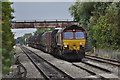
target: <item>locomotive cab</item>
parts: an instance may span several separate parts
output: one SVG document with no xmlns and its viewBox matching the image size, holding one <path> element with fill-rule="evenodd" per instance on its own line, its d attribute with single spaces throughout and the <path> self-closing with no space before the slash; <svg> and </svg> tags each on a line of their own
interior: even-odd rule
<svg viewBox="0 0 120 80">
<path fill-rule="evenodd" d="M 86 43 L 86 34 L 85 30 L 81 27 L 79 27 L 75 25 L 70 25 L 72 26 L 67 26 L 66 28 L 59 30 L 57 34 L 56 35 L 57 45 L 59 49 L 61 52 L 62 53 L 58 52 L 60 53 L 58 54 L 67 55 L 68 58 L 68 55 L 72 55 L 72 57 L 76 59 L 76 58 L 81 59 L 84 57 L 85 57 L 85 53 Z M 75 55 L 78 57 L 73 57 Z"/>
<path fill-rule="evenodd" d="M 84 35 L 85 33 L 83 31 L 79 31 L 79 30 L 75 31 L 74 29 L 73 30 L 69 30 L 69 31 L 63 32 L 63 48 L 64 50 L 75 51 L 78 52 L 80 50 L 85 48 L 85 43 L 86 43 L 85 35 Z M 74 30 L 74 31 L 73 30 Z"/>
</svg>

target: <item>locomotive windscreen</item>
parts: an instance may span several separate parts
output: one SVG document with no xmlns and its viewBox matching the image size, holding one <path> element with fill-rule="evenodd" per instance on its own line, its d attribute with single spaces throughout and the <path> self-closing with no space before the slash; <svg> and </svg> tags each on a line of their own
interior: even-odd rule
<svg viewBox="0 0 120 80">
<path fill-rule="evenodd" d="M 73 39 L 73 32 L 64 32 L 64 39 Z"/>
<path fill-rule="evenodd" d="M 82 32 L 75 32 L 75 38 L 78 39 L 84 39 L 84 33 Z"/>
<path fill-rule="evenodd" d="M 84 32 L 64 32 L 64 39 L 84 39 L 85 37 L 84 36 Z"/>
</svg>

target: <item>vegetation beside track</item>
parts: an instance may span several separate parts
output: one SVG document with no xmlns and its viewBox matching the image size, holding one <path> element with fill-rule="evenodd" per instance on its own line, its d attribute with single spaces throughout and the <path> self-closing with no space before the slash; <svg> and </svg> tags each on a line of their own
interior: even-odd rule
<svg viewBox="0 0 120 80">
<path fill-rule="evenodd" d="M 13 48 L 14 44 L 15 46 L 15 41 L 13 33 L 11 31 L 11 19 L 13 19 L 14 18 L 11 13 L 11 12 L 15 12 L 14 11 L 11 7 L 11 4 L 13 3 L 9 2 L 1 2 L 2 8 L 2 32 L 1 30 L 2 34 L 2 70 L 3 74 L 5 74 L 9 72 L 10 67 L 12 64 L 12 59 L 14 55 Z"/>
<path fill-rule="evenodd" d="M 70 11 L 72 16 L 73 16 L 75 21 L 78 21 L 83 28 L 87 31 L 88 39 L 92 44 L 92 47 L 99 48 L 104 48 L 109 49 L 107 48 L 114 50 L 120 50 L 120 21 L 119 22 L 120 16 L 120 2 L 81 2 L 83 3 L 79 2 L 77 2 L 69 8 L 69 12 Z"/>
<path fill-rule="evenodd" d="M 16 44 L 19 44 L 24 45 L 22 44 L 27 45 L 27 38 L 28 38 L 33 34 L 31 33 L 27 33 L 22 36 L 23 37 L 18 37 L 16 41 Z"/>
</svg>

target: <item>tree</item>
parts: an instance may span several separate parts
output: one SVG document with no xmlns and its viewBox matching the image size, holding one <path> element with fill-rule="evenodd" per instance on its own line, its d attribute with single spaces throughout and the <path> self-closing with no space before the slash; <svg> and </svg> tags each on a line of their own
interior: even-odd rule
<svg viewBox="0 0 120 80">
<path fill-rule="evenodd" d="M 24 34 L 22 38 L 23 40 L 23 44 L 27 45 L 26 44 L 26 39 L 30 37 L 32 34 L 33 33 L 27 33 L 25 34 Z"/>
<path fill-rule="evenodd" d="M 13 58 L 13 51 L 12 51 L 14 44 L 15 46 L 15 41 L 13 33 L 11 31 L 11 20 L 13 17 L 11 13 L 11 12 L 15 12 L 14 11 L 11 7 L 11 4 L 13 3 L 7 2 L 2 2 L 2 64 L 3 62 L 2 66 L 4 75 L 6 72 L 7 74 L 12 63 L 11 59 Z"/>
<path fill-rule="evenodd" d="M 22 44 L 26 45 L 26 41 L 28 37 L 29 38 L 32 34 L 33 33 L 27 33 L 25 34 L 21 37 L 19 37 L 17 38 L 16 43 L 19 44 L 24 45 Z"/>
<path fill-rule="evenodd" d="M 120 32 L 119 34 L 120 28 L 120 20 L 119 22 L 120 16 L 120 2 L 115 3 L 113 2 L 96 2 L 92 3 L 88 2 L 84 3 L 77 2 L 69 8 L 70 11 L 72 16 L 74 17 L 74 20 L 78 21 L 81 26 L 82 27 L 86 30 L 88 38 L 88 39 L 92 44 L 93 47 L 102 48 L 104 47 L 109 48 L 111 47 L 111 49 L 120 49 Z"/>
<path fill-rule="evenodd" d="M 91 24 L 89 24 L 91 16 L 93 16 L 93 13 L 91 13 L 95 10 L 94 7 L 95 3 L 91 2 L 77 2 L 69 8 L 69 10 L 71 14 L 71 16 L 73 16 L 75 21 L 78 21 L 81 27 L 82 27 L 86 30 L 88 38 L 87 38 L 89 42 L 93 41 L 92 38 L 92 36 L 93 32 L 91 31 L 92 27 Z"/>
<path fill-rule="evenodd" d="M 104 12 L 106 13 L 104 15 L 100 15 L 99 19 L 97 21 L 96 25 L 93 26 L 94 35 L 93 35 L 94 37 L 92 38 L 96 41 L 95 46 L 99 48 L 104 48 L 102 47 L 107 48 L 116 49 L 120 49 L 120 43 L 119 45 L 120 39 L 120 32 L 119 34 L 120 30 L 120 23 L 119 21 L 120 17 L 119 10 L 120 12 L 120 7 L 117 6 L 118 2 L 117 4 L 115 3 L 113 3 L 109 5 Z"/>
<path fill-rule="evenodd" d="M 78 21 L 81 26 L 86 29 L 88 27 L 86 27 L 88 22 L 89 22 L 90 17 L 93 15 L 92 12 L 94 9 L 94 3 L 92 2 L 81 2 L 83 3 L 79 2 L 77 2 L 69 8 L 69 12 L 70 11 L 72 16 L 73 16 L 75 21 Z"/>
</svg>

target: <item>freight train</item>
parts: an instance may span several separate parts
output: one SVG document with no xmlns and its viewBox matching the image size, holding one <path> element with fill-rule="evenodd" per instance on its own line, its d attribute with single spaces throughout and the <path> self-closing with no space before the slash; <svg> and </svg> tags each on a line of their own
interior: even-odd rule
<svg viewBox="0 0 120 80">
<path fill-rule="evenodd" d="M 45 32 L 41 34 L 33 35 L 35 36 L 30 36 L 27 40 L 28 46 L 42 50 L 53 55 L 58 56 L 65 59 L 70 60 L 80 60 L 84 58 L 85 56 L 86 43 L 87 35 L 84 29 L 83 28 L 76 25 L 68 25 L 70 26 L 66 26 L 65 28 L 58 29 L 58 28 L 50 32 Z"/>
</svg>

